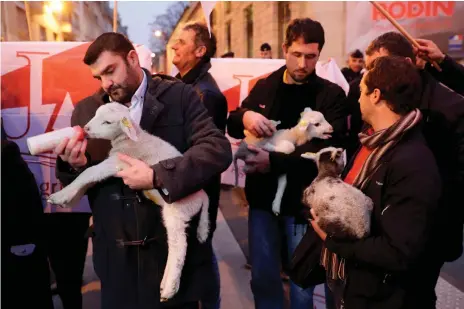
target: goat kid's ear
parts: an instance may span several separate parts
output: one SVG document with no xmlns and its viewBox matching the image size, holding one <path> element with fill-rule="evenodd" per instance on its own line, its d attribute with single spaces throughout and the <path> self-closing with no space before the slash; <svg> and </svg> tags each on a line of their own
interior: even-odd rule
<svg viewBox="0 0 464 309">
<path fill-rule="evenodd" d="M 120 125 L 122 130 L 130 139 L 134 141 L 138 141 L 138 137 L 137 132 L 130 119 L 126 117 L 123 117 L 120 121 Z"/>
</svg>

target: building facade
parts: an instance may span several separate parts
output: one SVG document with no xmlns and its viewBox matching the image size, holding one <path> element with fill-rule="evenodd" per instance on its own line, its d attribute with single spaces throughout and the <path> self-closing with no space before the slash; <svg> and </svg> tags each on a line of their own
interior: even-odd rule
<svg viewBox="0 0 464 309">
<path fill-rule="evenodd" d="M 259 48 L 261 44 L 266 42 L 270 44 L 273 58 L 283 58 L 282 46 L 285 36 L 285 31 L 288 24 L 294 18 L 310 17 L 320 22 L 325 29 L 326 42 L 321 55 L 321 59 L 334 58 L 339 66 L 344 66 L 346 57 L 344 52 L 345 26 L 345 17 L 346 7 L 344 2 L 272 1 L 255 2 L 251 1 L 218 1 L 210 17 L 212 31 L 217 39 L 217 57 L 227 52 L 234 52 L 236 58 L 258 58 L 260 54 Z M 179 31 L 186 23 L 196 21 L 206 21 L 199 2 L 194 2 L 180 19 L 168 42 L 166 57 L 167 72 L 171 72 L 172 66 L 171 62 L 173 55 L 170 49 Z"/>
<path fill-rule="evenodd" d="M 2 24 L 1 41 L 91 41 L 103 33 L 112 31 L 113 17 L 113 12 L 106 1 L 33 1 L 1 1 L 1 16 Z M 117 31 L 127 35 L 127 27 L 120 25 Z M 117 21 L 121 22 L 119 16 Z"/>
</svg>

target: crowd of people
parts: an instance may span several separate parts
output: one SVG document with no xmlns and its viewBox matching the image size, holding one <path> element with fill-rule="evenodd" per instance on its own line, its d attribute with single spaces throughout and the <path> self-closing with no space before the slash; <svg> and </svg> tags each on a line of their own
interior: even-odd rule
<svg viewBox="0 0 464 309">
<path fill-rule="evenodd" d="M 326 41 L 323 25 L 309 18 L 293 19 L 287 27 L 283 47 L 285 65 L 258 82 L 238 109 L 228 113 L 227 102 L 209 71 L 216 51 L 216 39 L 202 23 L 186 24 L 172 47 L 174 54 L 173 63 L 179 71 L 176 77 L 151 73 L 141 67 L 134 46 L 125 36 L 117 33 L 103 33 L 88 48 L 83 61 L 101 85 L 101 90 L 76 104 L 70 125 L 85 126 L 101 105 L 113 101 L 128 106 L 132 117 L 142 129 L 169 142 L 182 152 L 183 156 L 150 166 L 135 158 L 121 175 L 94 185 L 87 193 L 93 217 L 92 239 L 94 268 L 101 282 L 101 309 L 168 309 L 221 308 L 220 273 L 212 242 L 215 231 L 220 192 L 220 176 L 232 162 L 232 150 L 225 133 L 237 139 L 243 138 L 246 129 L 257 137 L 271 136 L 276 129 L 271 120 L 280 121 L 279 130 L 296 126 L 303 110 L 308 107 L 322 113 L 333 128 L 332 138 L 325 140 L 312 140 L 296 148 L 291 155 L 250 147 L 254 155 L 247 158 L 246 198 L 249 205 L 248 225 L 252 292 L 256 309 L 284 309 L 284 294 L 281 272 L 306 234 L 313 233 L 321 239 L 323 252 L 331 257 L 323 266 L 326 271 L 325 289 L 327 309 L 379 309 L 436 308 L 435 286 L 444 263 L 456 260 L 462 253 L 464 215 L 460 190 L 464 184 L 464 68 L 446 55 L 431 41 L 418 39 L 421 48 L 416 48 L 398 32 L 388 32 L 374 39 L 363 54 L 359 49 L 349 55 L 348 68 L 341 70 L 351 86 L 348 95 L 337 85 L 316 75 L 315 68 Z M 2 182 L 3 221 L 9 234 L 2 242 L 2 274 L 6 297 L 19 297 L 28 289 L 32 296 L 24 301 L 28 306 L 52 308 L 46 246 L 38 232 L 45 223 L 39 194 L 32 175 L 14 143 L 7 140 L 2 131 L 2 177 L 10 177 L 8 183 Z M 309 219 L 305 216 L 302 194 L 318 174 L 315 162 L 300 157 L 304 152 L 316 152 L 328 146 L 343 147 L 347 153 L 347 163 L 341 178 L 361 190 L 373 200 L 370 235 L 357 240 L 338 238 L 321 229 L 316 215 Z M 200 243 L 195 236 L 199 214 L 189 223 L 187 254 L 178 293 L 165 303 L 160 301 L 160 287 L 167 256 L 166 232 L 159 207 L 137 192 L 157 188 L 168 204 L 203 188 L 209 196 L 210 233 L 206 243 Z M 64 140 L 55 150 L 57 178 L 66 186 L 86 169 L 106 159 L 111 146 L 107 140 L 80 140 L 76 137 Z M 313 308 L 314 286 L 303 288 L 290 279 L 290 309 Z M 288 183 L 282 199 L 280 216 L 272 212 L 278 177 L 287 174 Z M 62 296 L 64 309 L 82 308 L 82 296 L 66 301 L 65 292 Z M 12 225 L 10 219 L 27 210 L 29 218 L 18 225 Z M 260 49 L 262 58 L 273 58 L 270 46 L 266 42 Z M 66 234 L 61 236 L 63 248 L 67 248 Z M 438 62 L 441 71 L 430 65 L 431 61 Z M 81 284 L 83 266 L 77 269 Z M 11 188 L 30 192 L 24 196 Z"/>
</svg>

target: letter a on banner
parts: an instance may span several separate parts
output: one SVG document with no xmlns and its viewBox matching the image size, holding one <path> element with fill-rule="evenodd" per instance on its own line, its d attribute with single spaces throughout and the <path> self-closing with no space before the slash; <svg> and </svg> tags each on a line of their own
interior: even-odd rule
<svg viewBox="0 0 464 309">
<path fill-rule="evenodd" d="M 203 10 L 210 35 L 211 37 L 211 30 L 210 19 L 210 15 L 217 1 L 201 1 L 201 6 Z"/>
</svg>

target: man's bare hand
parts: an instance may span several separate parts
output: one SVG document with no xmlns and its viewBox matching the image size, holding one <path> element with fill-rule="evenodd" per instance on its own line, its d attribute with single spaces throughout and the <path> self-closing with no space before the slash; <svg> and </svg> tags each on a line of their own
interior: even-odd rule
<svg viewBox="0 0 464 309">
<path fill-rule="evenodd" d="M 70 139 L 66 137 L 54 150 L 55 154 L 59 155 L 62 160 L 69 163 L 71 167 L 77 170 L 78 169 L 85 166 L 87 163 L 87 158 L 85 155 L 87 145 L 87 141 L 86 139 L 79 141 L 80 135 L 79 133 L 75 133 L 77 134 Z"/>
<path fill-rule="evenodd" d="M 248 145 L 248 150 L 249 150 L 255 154 L 253 155 L 248 156 L 245 160 L 245 162 L 247 166 L 247 173 L 265 173 L 269 171 L 270 167 L 270 163 L 269 152 L 266 151 L 261 148 L 253 146 L 254 145 Z"/>
<path fill-rule="evenodd" d="M 245 129 L 252 133 L 255 137 L 267 137 L 272 136 L 276 129 L 272 122 L 268 119 L 262 115 L 256 112 L 250 111 L 246 111 L 243 116 L 243 122 Z"/>
<path fill-rule="evenodd" d="M 424 39 L 416 39 L 420 46 L 419 48 L 414 47 L 414 51 L 416 55 L 422 59 L 427 60 L 431 60 L 439 62 L 443 60 L 445 56 L 435 43 L 433 41 Z"/>
<path fill-rule="evenodd" d="M 144 162 L 140 160 L 133 158 L 123 154 L 118 154 L 118 158 L 129 166 L 116 174 L 116 177 L 122 178 L 124 183 L 132 189 L 137 189 L 141 190 L 146 189 L 153 189 L 153 181 L 154 173 L 153 169 Z"/>
</svg>

